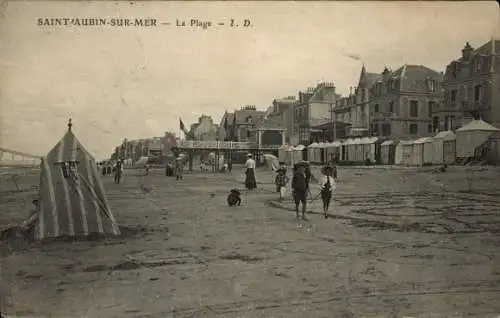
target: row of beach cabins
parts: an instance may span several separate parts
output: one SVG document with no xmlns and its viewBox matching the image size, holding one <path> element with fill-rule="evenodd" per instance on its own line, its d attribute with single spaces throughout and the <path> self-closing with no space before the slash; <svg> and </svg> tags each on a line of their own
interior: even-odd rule
<svg viewBox="0 0 500 318">
<path fill-rule="evenodd" d="M 279 160 L 291 165 L 300 161 L 305 160 L 313 164 L 324 164 L 333 160 L 337 162 L 349 164 L 370 164 L 416 166 L 454 164 L 466 159 L 481 158 L 482 161 L 485 157 L 497 162 L 500 157 L 500 130 L 493 126 L 481 120 L 474 120 L 454 132 L 450 131 L 439 132 L 435 136 L 409 140 L 391 140 L 375 137 L 352 138 L 341 141 L 312 143 L 307 147 L 303 145 L 294 146 L 284 145 L 278 151 Z"/>
</svg>

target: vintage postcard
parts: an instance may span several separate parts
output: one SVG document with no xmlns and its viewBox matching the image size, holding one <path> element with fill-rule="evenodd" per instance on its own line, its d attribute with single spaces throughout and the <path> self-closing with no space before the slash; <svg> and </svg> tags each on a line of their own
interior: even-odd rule
<svg viewBox="0 0 500 318">
<path fill-rule="evenodd" d="M 497 2 L 297 1 L 2 1 L 0 10 L 0 317 L 284 317 L 288 318 L 327 317 L 500 317 L 500 10 Z"/>
</svg>

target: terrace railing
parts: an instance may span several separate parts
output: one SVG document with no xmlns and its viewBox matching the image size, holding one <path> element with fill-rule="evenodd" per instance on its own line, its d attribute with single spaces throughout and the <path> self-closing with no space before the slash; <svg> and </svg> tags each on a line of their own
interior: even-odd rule
<svg viewBox="0 0 500 318">
<path fill-rule="evenodd" d="M 178 142 L 177 146 L 182 149 L 217 150 L 231 150 L 235 151 L 242 150 L 275 150 L 281 147 L 281 145 L 259 145 L 254 142 L 242 142 L 220 141 L 201 141 L 183 140 Z"/>
</svg>

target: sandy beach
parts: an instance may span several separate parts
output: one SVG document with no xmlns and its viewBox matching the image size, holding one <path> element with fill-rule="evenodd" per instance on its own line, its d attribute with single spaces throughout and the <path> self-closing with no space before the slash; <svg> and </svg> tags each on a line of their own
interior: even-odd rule
<svg viewBox="0 0 500 318">
<path fill-rule="evenodd" d="M 271 171 L 257 170 L 258 190 L 244 193 L 242 207 L 229 208 L 226 203 L 226 195 L 232 187 L 243 188 L 241 169 L 228 173 L 187 173 L 181 181 L 165 176 L 163 170 L 154 170 L 146 177 L 139 171 L 127 170 L 122 184 L 116 185 L 109 176 L 103 179 L 112 210 L 122 229 L 123 237 L 103 241 L 25 245 L 21 243 L 2 243 L 2 275 L 7 292 L 5 314 L 18 317 L 328 317 L 496 317 L 500 314 L 500 174 L 498 169 L 489 168 L 475 173 L 471 185 L 468 179 L 472 174 L 462 169 L 451 168 L 445 174 L 413 169 L 366 169 L 342 168 L 329 219 L 323 220 L 319 198 L 309 205 L 309 221 L 297 226 L 291 200 L 278 201 Z M 10 180 L 2 179 L 0 226 L 4 227 L 23 220 L 28 216 L 31 200 L 36 196 L 37 170 L 24 170 L 19 180 L 22 190 L 18 191 Z M 319 191 L 314 187 L 313 196 Z"/>
</svg>

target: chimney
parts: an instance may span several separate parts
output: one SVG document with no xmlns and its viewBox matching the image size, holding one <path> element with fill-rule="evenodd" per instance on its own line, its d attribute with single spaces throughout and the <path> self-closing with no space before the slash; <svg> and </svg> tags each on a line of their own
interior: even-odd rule
<svg viewBox="0 0 500 318">
<path fill-rule="evenodd" d="M 463 60 L 468 61 L 472 58 L 471 57 L 473 49 L 469 42 L 466 42 L 466 43 L 463 49 L 462 50 L 462 56 Z"/>
</svg>

